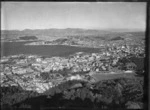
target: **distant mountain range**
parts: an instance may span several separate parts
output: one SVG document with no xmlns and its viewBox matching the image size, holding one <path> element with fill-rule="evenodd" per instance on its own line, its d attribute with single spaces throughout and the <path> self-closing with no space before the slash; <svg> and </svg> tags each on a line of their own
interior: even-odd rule
<svg viewBox="0 0 150 110">
<path fill-rule="evenodd" d="M 21 31 L 17 30 L 2 30 L 2 34 L 44 34 L 48 35 L 55 34 L 78 34 L 76 33 L 81 34 L 85 34 L 86 33 L 91 34 L 95 33 L 94 34 L 98 33 L 98 34 L 107 32 L 109 31 L 100 30 L 86 29 L 73 28 L 59 29 L 51 28 L 53 29 L 33 29 L 35 30 L 30 29 L 26 29 Z"/>
<path fill-rule="evenodd" d="M 128 33 L 133 34 L 145 36 L 145 32 L 131 32 L 131 29 L 130 32 L 126 32 L 128 31 L 124 29 L 117 30 L 117 29 L 99 30 L 89 29 L 71 28 L 61 29 L 51 28 L 53 29 L 33 29 L 35 30 L 30 29 L 26 29 L 21 31 L 17 30 L 2 30 L 1 33 L 1 37 L 4 38 L 8 38 L 13 39 L 25 36 L 35 36 L 39 38 L 40 37 L 48 36 L 49 37 L 63 37 L 78 36 L 82 37 L 87 36 L 98 36 L 102 37 L 101 36 L 105 37 L 105 35 L 109 36 L 111 35 L 115 36 L 119 34 L 119 35 L 123 36 Z"/>
</svg>

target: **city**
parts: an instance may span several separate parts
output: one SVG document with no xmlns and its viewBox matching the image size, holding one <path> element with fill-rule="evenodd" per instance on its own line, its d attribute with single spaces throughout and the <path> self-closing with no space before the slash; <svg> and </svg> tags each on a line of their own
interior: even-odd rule
<svg viewBox="0 0 150 110">
<path fill-rule="evenodd" d="M 1 91 L 0 95 L 1 101 L 0 101 L 2 109 L 31 109 L 36 110 L 59 109 L 72 109 L 76 110 L 90 109 L 94 110 L 109 109 L 146 109 L 148 105 L 147 100 L 148 93 L 147 90 L 147 77 L 145 77 L 148 73 L 147 71 L 148 63 L 146 51 L 147 50 L 146 39 L 147 35 L 146 24 L 146 2 L 136 2 L 132 3 L 128 2 L 66 2 L 2 2 L 1 5 L 1 47 L 0 70 L 1 75 L 0 86 Z"/>
<path fill-rule="evenodd" d="M 45 91 L 48 89 L 68 80 L 72 80 L 75 79 L 80 80 L 89 81 L 88 79 L 89 77 L 93 78 L 92 75 L 95 74 L 124 74 L 129 72 L 130 73 L 134 72 L 136 70 L 136 66 L 133 62 L 129 62 L 124 65 L 119 64 L 119 60 L 125 58 L 135 57 L 140 58 L 145 58 L 144 49 L 145 48 L 132 46 L 123 45 L 121 46 L 113 46 L 115 47 L 109 46 L 108 45 L 104 52 L 98 53 L 90 53 L 92 54 L 80 52 L 69 56 L 68 58 L 62 57 L 43 58 L 42 56 L 32 55 L 15 55 L 6 57 L 2 57 L 1 62 L 1 75 L 2 79 L 1 82 L 1 86 L 5 86 L 12 85 L 20 86 L 26 90 L 31 90 L 36 91 L 40 93 Z M 41 77 L 46 73 L 48 73 L 48 77 L 44 76 L 47 78 L 48 82 L 44 79 Z M 130 65 L 131 67 L 128 66 Z M 82 73 L 84 74 L 79 74 Z"/>
</svg>

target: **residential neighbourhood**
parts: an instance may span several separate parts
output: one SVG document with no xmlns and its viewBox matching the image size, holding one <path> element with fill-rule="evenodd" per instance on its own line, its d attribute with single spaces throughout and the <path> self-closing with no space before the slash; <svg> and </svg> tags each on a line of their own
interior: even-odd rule
<svg viewBox="0 0 150 110">
<path fill-rule="evenodd" d="M 123 58 L 127 58 L 127 59 L 131 57 L 143 58 L 145 57 L 144 52 L 144 47 L 142 48 L 141 46 L 125 45 L 116 46 L 117 45 L 113 44 L 114 46 L 110 46 L 106 44 L 104 51 L 97 53 L 89 53 L 79 52 L 74 54 L 67 57 L 44 57 L 36 55 L 23 55 L 23 54 L 4 57 L 2 57 L 1 62 L 1 85 L 4 86 L 13 85 L 20 86 L 26 90 L 33 90 L 38 92 L 41 93 L 52 87 L 56 86 L 61 83 L 70 80 L 83 80 L 89 82 L 94 80 L 92 76 L 94 74 L 119 74 L 134 73 L 136 69 L 136 64 L 132 62 L 130 62 L 126 63 L 125 67 L 123 70 L 120 64 L 119 60 Z M 46 79 L 44 78 L 42 77 L 46 77 Z"/>
</svg>

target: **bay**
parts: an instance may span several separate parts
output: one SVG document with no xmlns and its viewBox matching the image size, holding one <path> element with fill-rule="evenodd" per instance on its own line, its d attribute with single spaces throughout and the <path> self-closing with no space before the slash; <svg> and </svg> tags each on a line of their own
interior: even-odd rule
<svg viewBox="0 0 150 110">
<path fill-rule="evenodd" d="M 17 55 L 20 54 L 30 54 L 35 55 L 46 56 L 50 57 L 57 56 L 63 57 L 68 56 L 77 52 L 82 52 L 93 53 L 100 52 L 100 49 L 96 48 L 92 48 L 80 47 L 71 46 L 63 45 L 35 45 L 37 46 L 33 45 L 26 45 L 26 46 L 23 44 L 28 43 L 30 42 L 1 42 L 1 56 Z"/>
</svg>

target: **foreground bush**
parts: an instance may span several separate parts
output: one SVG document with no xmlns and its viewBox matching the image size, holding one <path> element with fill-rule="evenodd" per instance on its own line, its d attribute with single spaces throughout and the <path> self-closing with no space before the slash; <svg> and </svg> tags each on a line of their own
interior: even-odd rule
<svg viewBox="0 0 150 110">
<path fill-rule="evenodd" d="M 55 87 L 51 89 L 40 95 L 36 93 L 32 92 L 27 92 L 23 91 L 14 93 L 8 93 L 4 95 L 2 95 L 2 104 L 17 107 L 25 107 L 25 108 L 29 107 L 33 108 L 54 107 L 67 107 L 67 108 L 71 107 L 75 107 L 102 108 L 138 108 L 142 108 L 143 102 L 143 80 L 142 78 L 138 79 L 137 78 L 133 79 L 122 78 L 118 79 L 108 80 L 97 82 L 99 83 L 91 84 L 80 81 L 69 81 L 59 85 L 58 87 Z"/>
</svg>

